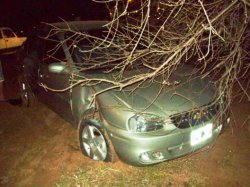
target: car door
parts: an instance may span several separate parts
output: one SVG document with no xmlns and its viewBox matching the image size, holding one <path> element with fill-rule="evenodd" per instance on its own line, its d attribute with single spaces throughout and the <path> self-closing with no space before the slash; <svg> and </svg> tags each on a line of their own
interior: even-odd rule
<svg viewBox="0 0 250 187">
<path fill-rule="evenodd" d="M 16 47 L 20 45 L 17 37 L 13 31 L 11 29 L 7 28 L 2 30 L 3 36 L 4 41 L 5 39 L 6 48 L 12 48 Z"/>
<path fill-rule="evenodd" d="M 43 90 L 43 101 L 48 105 L 56 112 L 68 121 L 72 122 L 73 120 L 72 112 L 71 107 L 71 89 L 67 89 L 70 85 L 70 73 L 57 73 L 49 71 L 49 65 L 56 63 L 64 63 L 66 66 L 67 64 L 66 56 L 63 47 L 58 44 L 58 38 L 45 41 L 45 55 L 42 62 L 40 66 L 39 75 L 39 83 Z"/>
<path fill-rule="evenodd" d="M 41 90 L 39 84 L 39 76 L 38 76 L 40 65 L 42 61 L 44 54 L 44 41 L 39 37 L 37 32 L 33 31 L 35 32 L 31 35 L 30 36 L 25 46 L 22 56 L 23 56 L 22 61 L 23 73 L 25 81 L 28 83 L 31 89 L 36 95 L 41 92 Z"/>
<path fill-rule="evenodd" d="M 0 29 L 0 49 L 1 51 L 5 49 L 6 49 L 6 42 L 4 38 L 3 37 L 2 29 Z"/>
</svg>

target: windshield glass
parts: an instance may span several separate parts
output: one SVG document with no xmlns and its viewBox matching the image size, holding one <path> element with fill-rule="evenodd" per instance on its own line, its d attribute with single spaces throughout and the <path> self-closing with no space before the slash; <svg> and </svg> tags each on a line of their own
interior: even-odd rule
<svg viewBox="0 0 250 187">
<path fill-rule="evenodd" d="M 107 34 L 107 31 L 103 29 L 103 30 L 99 29 L 101 30 L 92 30 L 88 32 L 85 32 L 80 35 L 74 36 L 66 36 L 68 45 L 70 47 L 73 61 L 77 67 L 80 67 L 87 70 L 88 69 L 105 69 L 114 67 L 117 62 L 119 59 L 119 51 L 115 48 L 110 45 L 110 40 L 108 39 L 104 42 L 102 41 L 106 38 Z"/>
</svg>

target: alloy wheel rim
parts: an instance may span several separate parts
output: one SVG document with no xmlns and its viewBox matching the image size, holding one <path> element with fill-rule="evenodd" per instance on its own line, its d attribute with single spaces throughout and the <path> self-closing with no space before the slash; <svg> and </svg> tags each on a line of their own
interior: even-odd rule
<svg viewBox="0 0 250 187">
<path fill-rule="evenodd" d="M 105 139 L 103 135 L 99 129 L 93 126 L 88 125 L 86 126 L 85 126 L 82 132 L 82 144 L 84 149 L 86 153 L 91 159 L 96 160 L 105 160 L 107 156 L 107 147 Z"/>
</svg>

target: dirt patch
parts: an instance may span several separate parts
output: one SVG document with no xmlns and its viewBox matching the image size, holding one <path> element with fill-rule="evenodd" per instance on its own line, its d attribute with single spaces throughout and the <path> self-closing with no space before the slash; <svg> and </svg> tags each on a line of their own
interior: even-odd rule
<svg viewBox="0 0 250 187">
<path fill-rule="evenodd" d="M 37 101 L 34 107 L 30 108 L 25 108 L 13 106 L 6 103 L 1 103 L 0 110 L 1 123 L 0 126 L 1 130 L 0 143 L 1 152 L 0 161 L 1 165 L 0 172 L 0 177 L 4 177 L 5 181 L 8 179 L 8 185 L 12 186 L 14 184 L 20 186 L 34 186 L 37 182 L 41 186 L 51 186 L 55 179 L 56 179 L 60 176 L 63 169 L 72 170 L 77 167 L 77 161 L 82 159 L 81 153 L 77 150 L 77 143 L 75 137 L 75 130 L 67 123 L 56 114 L 48 109 Z"/>
</svg>

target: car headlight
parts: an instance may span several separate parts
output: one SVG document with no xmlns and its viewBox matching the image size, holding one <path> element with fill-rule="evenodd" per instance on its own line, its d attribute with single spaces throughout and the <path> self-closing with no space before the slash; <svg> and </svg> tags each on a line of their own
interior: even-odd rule
<svg viewBox="0 0 250 187">
<path fill-rule="evenodd" d="M 139 115 L 135 115 L 128 120 L 128 130 L 134 132 L 145 132 L 158 130 L 163 128 L 164 126 L 164 121 L 162 120 L 158 117 L 154 115 L 146 114 L 143 114 Z"/>
</svg>

